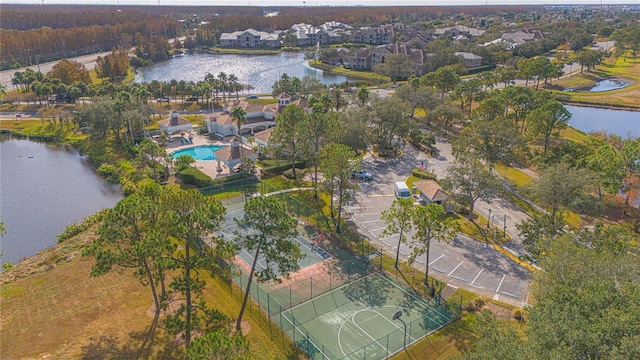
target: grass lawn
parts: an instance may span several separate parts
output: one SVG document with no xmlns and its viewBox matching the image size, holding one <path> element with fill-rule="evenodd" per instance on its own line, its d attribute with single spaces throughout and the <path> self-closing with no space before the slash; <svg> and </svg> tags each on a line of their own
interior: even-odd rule
<svg viewBox="0 0 640 360">
<path fill-rule="evenodd" d="M 148 339 L 146 334 L 153 318 L 146 313 L 153 303 L 150 290 L 140 285 L 128 271 L 92 278 L 89 273 L 93 260 L 79 256 L 79 249 L 94 236 L 95 226 L 86 233 L 71 239 L 29 260 L 35 273 L 0 286 L 0 324 L 3 330 L 0 351 L 3 358 L 44 358 L 61 359 L 82 358 L 87 359 L 182 358 L 185 350 L 175 342 L 174 337 L 162 331 L 162 323 Z M 247 336 L 251 344 L 251 359 L 302 359 L 301 354 L 286 337 L 274 335 L 274 341 L 254 317 L 247 314 L 250 330 Z M 205 293 L 210 304 L 233 318 L 238 314 L 240 306 L 238 292 L 233 296 L 229 293 L 227 285 L 219 280 L 210 279 Z M 0 278 L 4 280 L 17 272 L 25 271 L 26 263 L 21 263 L 16 269 L 4 272 Z"/>
<path fill-rule="evenodd" d="M 376 74 L 374 72 L 362 71 L 357 71 L 349 69 L 339 66 L 335 66 L 324 64 L 319 62 L 311 61 L 310 66 L 317 68 L 330 73 L 343 75 L 351 78 L 355 78 L 383 83 L 392 81 L 389 77 Z"/>
<path fill-rule="evenodd" d="M 518 187 L 528 186 L 534 179 L 527 174 L 513 167 L 508 167 L 500 164 L 496 164 L 495 167 L 496 171 L 503 177 Z"/>
<path fill-rule="evenodd" d="M 581 131 L 571 127 L 567 127 L 567 128 L 560 131 L 560 137 L 563 139 L 569 140 L 579 144 L 589 144 L 593 138 L 589 135 Z"/>
</svg>

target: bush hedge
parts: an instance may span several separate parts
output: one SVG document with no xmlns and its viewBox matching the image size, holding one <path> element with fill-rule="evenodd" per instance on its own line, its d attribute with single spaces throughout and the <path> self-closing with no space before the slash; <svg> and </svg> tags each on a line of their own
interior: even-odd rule
<svg viewBox="0 0 640 360">
<path fill-rule="evenodd" d="M 437 177 L 436 174 L 429 172 L 425 170 L 421 170 L 417 168 L 416 169 L 412 169 L 412 175 L 421 179 L 425 179 L 436 180 Z"/>
<path fill-rule="evenodd" d="M 279 166 L 264 167 L 261 171 L 263 177 L 269 177 L 282 174 L 285 170 L 291 169 L 291 164 L 292 163 L 288 162 L 284 164 Z M 295 166 L 297 169 L 301 169 L 306 167 L 306 162 L 302 160 L 299 160 L 295 162 Z"/>
<path fill-rule="evenodd" d="M 197 188 L 201 188 L 210 186 L 214 185 L 213 180 L 208 176 L 198 169 L 193 167 L 189 167 L 179 172 L 180 178 L 183 184 L 195 186 Z"/>
</svg>

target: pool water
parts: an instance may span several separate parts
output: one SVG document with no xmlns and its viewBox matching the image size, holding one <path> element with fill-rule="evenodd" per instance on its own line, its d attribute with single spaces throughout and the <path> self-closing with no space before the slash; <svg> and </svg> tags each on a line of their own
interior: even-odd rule
<svg viewBox="0 0 640 360">
<path fill-rule="evenodd" d="M 215 160 L 215 151 L 220 150 L 226 146 L 214 145 L 203 145 L 194 147 L 182 149 L 177 151 L 172 154 L 173 159 L 177 159 L 178 157 L 183 156 L 189 155 L 196 160 Z"/>
</svg>

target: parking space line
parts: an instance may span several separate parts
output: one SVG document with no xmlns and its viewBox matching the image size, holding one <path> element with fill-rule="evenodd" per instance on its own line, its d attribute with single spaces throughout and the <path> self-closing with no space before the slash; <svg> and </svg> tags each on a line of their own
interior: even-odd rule
<svg viewBox="0 0 640 360">
<path fill-rule="evenodd" d="M 377 231 L 386 229 L 386 227 L 382 227 L 382 228 L 371 229 L 370 231 Z M 396 235 L 398 234 L 393 234 L 395 235 L 389 236 L 392 237 Z"/>
<path fill-rule="evenodd" d="M 452 273 L 456 271 L 454 270 L 456 270 L 465 262 L 463 261 L 459 263 L 447 276 L 451 276 Z"/>
<path fill-rule="evenodd" d="M 380 213 L 374 212 L 370 213 L 355 213 L 352 215 L 357 216 L 374 215 L 378 215 Z M 351 209 L 355 209 L 359 210 L 361 208 L 357 207 L 351 207 Z"/>
<path fill-rule="evenodd" d="M 496 293 L 498 293 L 501 286 L 506 276 L 506 274 L 504 274 L 496 290 Z"/>
<path fill-rule="evenodd" d="M 470 284 L 471 285 L 475 284 L 474 283 L 483 271 L 484 270 L 483 267 L 475 277 L 473 280 Z"/>
<path fill-rule="evenodd" d="M 375 220 L 359 221 L 358 223 L 362 224 L 367 223 L 382 221 L 379 219 L 377 219 Z"/>
<path fill-rule="evenodd" d="M 434 264 L 436 262 L 441 259 L 441 258 L 445 256 L 445 254 L 441 254 L 440 256 L 428 264 L 430 265 Z"/>
</svg>

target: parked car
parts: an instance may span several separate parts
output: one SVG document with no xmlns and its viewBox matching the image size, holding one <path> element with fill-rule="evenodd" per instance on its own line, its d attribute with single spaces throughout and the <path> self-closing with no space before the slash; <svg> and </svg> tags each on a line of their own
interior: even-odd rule
<svg viewBox="0 0 640 360">
<path fill-rule="evenodd" d="M 372 180 L 372 174 L 363 170 L 358 171 L 354 170 L 353 170 L 351 174 L 354 179 L 364 180 L 368 181 Z"/>
<path fill-rule="evenodd" d="M 170 102 L 170 97 L 166 96 L 165 97 L 159 98 L 157 98 L 157 102 Z"/>
<path fill-rule="evenodd" d="M 190 97 L 186 99 L 186 102 L 194 102 L 198 103 L 198 97 Z"/>
<path fill-rule="evenodd" d="M 249 95 L 245 98 L 248 99 L 258 99 L 258 96 L 256 95 Z"/>
</svg>

